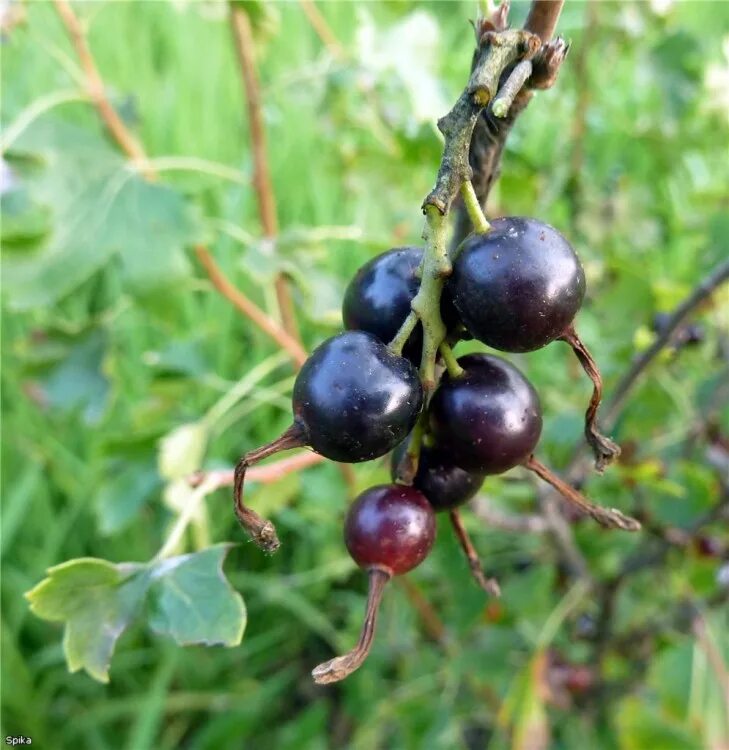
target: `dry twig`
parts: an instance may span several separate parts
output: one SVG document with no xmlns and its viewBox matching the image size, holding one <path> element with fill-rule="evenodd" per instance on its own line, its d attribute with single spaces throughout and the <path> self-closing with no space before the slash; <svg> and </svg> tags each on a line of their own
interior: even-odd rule
<svg viewBox="0 0 729 750">
<path fill-rule="evenodd" d="M 305 351 L 299 342 L 245 296 L 241 291 L 234 287 L 216 264 L 209 250 L 199 244 L 195 249 L 198 259 L 205 269 L 211 281 L 217 290 L 257 326 L 268 335 L 286 351 L 290 354 L 295 364 L 300 367 L 306 360 L 307 356 Z"/>
<path fill-rule="evenodd" d="M 53 0 L 58 14 L 67 31 L 82 66 L 86 79 L 86 88 L 107 130 L 123 151 L 134 161 L 141 172 L 150 180 L 156 179 L 156 174 L 149 164 L 144 150 L 125 125 L 110 102 L 106 94 L 103 82 L 87 42 L 85 32 L 67 0 Z"/>
<path fill-rule="evenodd" d="M 263 122 L 262 105 L 254 55 L 254 44 L 250 19 L 244 8 L 236 4 L 230 6 L 230 20 L 243 83 L 249 123 L 254 166 L 253 181 L 258 203 L 260 219 L 264 234 L 267 238 L 274 238 L 278 233 L 278 224 L 275 199 L 270 174 L 267 155 L 266 136 Z M 275 278 L 275 288 L 279 310 L 284 328 L 289 335 L 298 340 L 298 328 L 289 289 L 289 283 L 284 274 L 280 273 Z"/>
</svg>

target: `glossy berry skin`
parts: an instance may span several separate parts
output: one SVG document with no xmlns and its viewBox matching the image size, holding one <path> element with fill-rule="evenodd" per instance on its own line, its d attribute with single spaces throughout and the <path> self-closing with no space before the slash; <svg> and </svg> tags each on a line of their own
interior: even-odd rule
<svg viewBox="0 0 729 750">
<path fill-rule="evenodd" d="M 423 393 L 417 371 L 409 361 L 391 353 L 383 343 L 373 335 L 359 331 L 350 331 L 328 339 L 313 352 L 298 374 L 293 391 L 294 425 L 301 428 L 306 442 L 318 453 L 336 461 L 357 462 L 369 460 L 386 454 L 410 432 L 422 407 Z"/>
<path fill-rule="evenodd" d="M 347 287 L 343 303 L 342 314 L 345 328 L 349 330 L 364 330 L 378 337 L 383 343 L 388 344 L 394 338 L 411 309 L 411 302 L 419 290 L 420 280 L 417 275 L 423 256 L 423 248 L 408 246 L 390 250 L 375 257 L 360 268 Z M 419 362 L 422 343 L 422 329 L 419 323 L 403 349 L 403 355 L 415 362 Z M 441 314 L 447 327 L 454 325 L 457 319 L 455 310 L 447 295 L 442 295 Z"/>
<path fill-rule="evenodd" d="M 516 367 L 500 357 L 483 354 L 471 354 L 460 358 L 458 362 L 465 371 L 462 376 L 455 378 L 444 376 L 429 406 L 430 427 L 435 440 L 448 451 L 454 463 L 465 470 L 490 474 L 501 473 L 521 463 L 530 456 L 538 442 L 541 433 L 542 421 L 540 401 L 535 389 Z"/>
<path fill-rule="evenodd" d="M 585 277 L 580 261 L 570 244 L 555 228 L 534 219 L 521 217 L 509 217 L 493 220 L 489 233 L 473 235 L 464 245 L 454 265 L 453 274 L 447 285 L 456 308 L 464 324 L 473 336 L 489 346 L 503 351 L 524 352 L 539 349 L 559 337 L 569 327 L 580 308 L 585 294 Z"/>
<path fill-rule="evenodd" d="M 382 567 L 396 576 L 410 571 L 423 561 L 433 546 L 436 530 L 434 511 L 425 496 L 413 487 L 393 484 L 375 486 L 361 493 L 350 507 L 345 523 L 344 534 L 345 543 L 352 558 L 361 568 Z"/>
<path fill-rule="evenodd" d="M 422 444 L 416 474 L 413 480 L 413 486 L 424 494 L 436 512 L 452 509 L 468 501 L 477 493 L 484 481 L 484 474 L 469 472 L 455 465 L 452 458 L 444 451 L 437 447 Z M 396 448 L 391 457 L 391 475 L 394 481 L 397 468 L 407 448 L 407 441 Z"/>
</svg>

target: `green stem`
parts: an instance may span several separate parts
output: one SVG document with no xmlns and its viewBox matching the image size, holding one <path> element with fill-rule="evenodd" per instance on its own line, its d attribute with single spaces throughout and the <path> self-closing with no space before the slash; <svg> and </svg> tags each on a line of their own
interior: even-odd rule
<svg viewBox="0 0 729 750">
<path fill-rule="evenodd" d="M 482 108 L 497 94 L 500 79 L 505 69 L 518 60 L 533 56 L 541 44 L 539 38 L 527 31 L 507 29 L 484 36 L 479 42 L 476 61 L 467 85 L 449 113 L 438 121 L 438 127 L 446 140 L 435 185 L 423 202 L 426 224 L 423 236 L 426 245 L 420 273 L 421 282 L 419 290 L 411 304 L 412 311 L 423 324 L 423 342 L 420 375 L 427 400 L 435 387 L 435 362 L 439 347 L 445 338 L 446 330 L 440 314 L 440 300 L 445 280 L 452 273 L 452 264 L 446 248 L 447 218 L 453 200 L 460 190 L 476 232 L 485 232 L 490 229 L 471 183 L 472 170 L 469 161 L 469 150 L 473 130 Z M 416 324 L 409 315 L 390 346 L 393 351 L 400 350 Z"/>
<path fill-rule="evenodd" d="M 390 350 L 397 355 L 401 355 L 404 347 L 417 324 L 418 318 L 414 312 L 408 313 L 408 315 L 396 335 L 388 345 Z"/>
<path fill-rule="evenodd" d="M 191 491 L 184 508 L 178 516 L 163 545 L 152 560 L 157 562 L 175 554 L 187 528 L 194 520 L 199 511 L 199 507 L 205 498 L 219 487 L 219 480 L 213 476 L 209 476 L 197 487 Z"/>
<path fill-rule="evenodd" d="M 472 184 L 471 180 L 466 180 L 461 184 L 460 191 L 467 212 L 476 233 L 485 233 L 489 231 L 491 227 L 484 214 L 481 206 Z"/>
<path fill-rule="evenodd" d="M 422 270 L 420 289 L 410 305 L 422 323 L 423 331 L 423 344 L 420 371 L 421 379 L 426 395 L 432 392 L 435 386 L 435 360 L 438 349 L 446 334 L 446 329 L 441 317 L 440 308 L 440 299 L 445 279 L 450 275 L 452 268 L 446 246 L 447 218 L 434 206 L 427 204 L 424 208 L 426 216 L 426 224 L 423 236 L 426 241 Z"/>
<path fill-rule="evenodd" d="M 440 345 L 439 349 L 445 363 L 448 372 L 451 378 L 457 378 L 463 375 L 464 371 L 462 367 L 459 364 L 454 354 L 450 345 L 444 340 Z"/>
</svg>

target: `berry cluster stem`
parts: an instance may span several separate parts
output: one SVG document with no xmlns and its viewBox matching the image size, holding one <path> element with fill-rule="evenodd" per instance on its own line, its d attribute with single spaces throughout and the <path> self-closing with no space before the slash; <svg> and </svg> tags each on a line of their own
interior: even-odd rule
<svg viewBox="0 0 729 750">
<path fill-rule="evenodd" d="M 440 345 L 439 350 L 446 366 L 447 371 L 451 378 L 457 378 L 464 374 L 464 370 L 459 364 L 454 354 L 450 345 L 444 340 Z"/>
<path fill-rule="evenodd" d="M 471 182 L 472 170 L 469 161 L 470 146 L 474 128 L 482 110 L 497 96 L 503 73 L 515 63 L 530 59 L 541 46 L 540 38 L 528 31 L 507 29 L 503 23 L 498 25 L 502 30 L 482 34 L 478 40 L 476 60 L 466 86 L 449 113 L 438 121 L 438 127 L 444 137 L 445 143 L 435 185 L 423 202 L 422 209 L 426 218 L 423 236 L 426 244 L 420 274 L 421 282 L 419 290 L 411 304 L 412 311 L 390 344 L 390 349 L 399 355 L 419 320 L 423 329 L 423 343 L 420 367 L 420 376 L 427 399 L 436 387 L 435 364 L 439 350 L 452 376 L 459 376 L 461 370 L 449 346 L 445 343 L 446 331 L 440 312 L 440 301 L 445 282 L 452 271 L 452 263 L 447 250 L 448 213 L 459 191 L 475 232 L 487 232 L 490 228 Z M 413 440 L 401 468 L 407 474 L 416 472 L 421 442 Z"/>
<path fill-rule="evenodd" d="M 410 305 L 423 326 L 423 343 L 420 370 L 421 381 L 426 394 L 430 394 L 435 388 L 435 362 L 439 346 L 445 338 L 446 328 L 442 320 L 440 310 L 440 299 L 445 281 L 452 271 L 452 266 L 448 255 L 446 243 L 447 222 L 445 214 L 441 214 L 433 205 L 425 206 L 426 222 L 423 237 L 426 242 L 426 246 L 421 273 L 421 284 L 418 292 Z"/>
<path fill-rule="evenodd" d="M 485 233 L 489 231 L 491 227 L 485 216 L 471 181 L 467 180 L 461 184 L 460 192 L 467 212 L 470 220 L 476 233 Z"/>
<path fill-rule="evenodd" d="M 405 342 L 419 320 L 423 327 L 423 345 L 420 373 L 426 394 L 435 388 L 435 359 L 446 332 L 440 313 L 440 300 L 445 280 L 451 274 L 452 268 L 447 249 L 447 218 L 453 201 L 460 191 L 475 231 L 486 232 L 490 227 L 484 215 L 471 182 L 472 172 L 469 162 L 470 143 L 476 122 L 481 112 L 497 94 L 501 77 L 507 68 L 522 59 L 529 59 L 540 46 L 538 37 L 526 31 L 506 29 L 485 34 L 479 39 L 477 59 L 467 84 L 450 112 L 438 121 L 438 127 L 445 139 L 443 154 L 434 187 L 426 197 L 422 206 L 426 219 L 423 235 L 426 244 L 421 273 L 421 286 L 411 305 L 414 315 L 409 315 L 390 345 L 393 352 L 400 353 Z"/>
</svg>

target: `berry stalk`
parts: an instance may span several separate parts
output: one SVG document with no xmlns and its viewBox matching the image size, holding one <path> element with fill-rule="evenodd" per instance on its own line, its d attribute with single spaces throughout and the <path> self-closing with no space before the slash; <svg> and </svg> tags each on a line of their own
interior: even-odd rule
<svg viewBox="0 0 729 750">
<path fill-rule="evenodd" d="M 471 179 L 463 182 L 460 189 L 460 193 L 465 207 L 475 232 L 480 233 L 487 233 L 490 229 L 490 225 L 486 218 L 473 186 Z"/>
<path fill-rule="evenodd" d="M 317 684 L 327 684 L 340 681 L 344 679 L 359 668 L 368 656 L 374 637 L 379 608 L 385 586 L 392 577 L 392 572 L 382 568 L 372 568 L 369 572 L 369 587 L 364 622 L 357 645 L 348 653 L 334 658 L 317 666 L 312 672 L 312 677 Z"/>
<path fill-rule="evenodd" d="M 426 412 L 424 410 L 421 414 L 416 424 L 411 433 L 406 450 L 403 455 L 396 468 L 395 475 L 396 481 L 408 485 L 412 485 L 418 470 L 421 448 L 427 420 Z"/>
<path fill-rule="evenodd" d="M 439 350 L 445 364 L 448 372 L 451 378 L 459 378 L 464 372 L 463 368 L 459 365 L 450 345 L 444 340 L 440 345 Z"/>
<path fill-rule="evenodd" d="M 524 466 L 536 474 L 560 493 L 564 499 L 577 507 L 583 512 L 591 517 L 601 525 L 607 528 L 616 528 L 628 531 L 637 531 L 641 529 L 641 524 L 634 518 L 627 516 L 617 509 L 613 508 L 605 508 L 594 504 L 588 500 L 577 490 L 566 483 L 532 455 L 524 462 Z"/>
<path fill-rule="evenodd" d="M 584 371 L 593 383 L 593 392 L 585 414 L 585 437 L 592 450 L 595 457 L 595 468 L 601 474 L 607 466 L 619 457 L 621 451 L 619 446 L 600 432 L 597 426 L 597 412 L 602 399 L 603 384 L 599 369 L 589 350 L 581 340 L 574 327 L 570 326 L 560 339 L 569 345 L 578 359 Z"/>
<path fill-rule="evenodd" d="M 472 573 L 475 580 L 482 589 L 491 595 L 497 597 L 501 596 L 501 590 L 497 580 L 491 577 L 487 578 L 484 573 L 477 553 L 468 533 L 463 525 L 458 509 L 452 509 L 449 513 L 451 523 L 461 546 L 466 556 Z"/>
<path fill-rule="evenodd" d="M 304 433 L 300 426 L 294 423 L 280 437 L 268 444 L 257 449 L 250 451 L 240 458 L 235 467 L 234 474 L 234 512 L 239 522 L 248 533 L 256 544 L 265 551 L 271 553 L 276 551 L 280 545 L 274 525 L 269 521 L 261 517 L 253 510 L 244 504 L 243 497 L 243 492 L 246 470 L 252 465 L 278 452 L 304 446 L 306 442 Z"/>
</svg>

